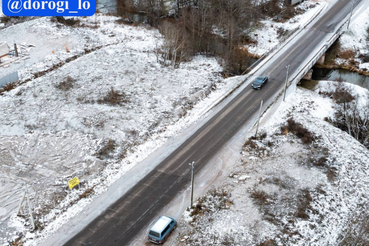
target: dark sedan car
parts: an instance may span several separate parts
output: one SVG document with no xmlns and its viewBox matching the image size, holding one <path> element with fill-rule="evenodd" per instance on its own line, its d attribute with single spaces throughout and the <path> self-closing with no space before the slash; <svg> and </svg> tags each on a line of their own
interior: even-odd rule
<svg viewBox="0 0 369 246">
<path fill-rule="evenodd" d="M 262 86 L 268 82 L 268 77 L 266 76 L 259 76 L 252 84 L 252 88 L 257 89 L 261 89 Z"/>
</svg>

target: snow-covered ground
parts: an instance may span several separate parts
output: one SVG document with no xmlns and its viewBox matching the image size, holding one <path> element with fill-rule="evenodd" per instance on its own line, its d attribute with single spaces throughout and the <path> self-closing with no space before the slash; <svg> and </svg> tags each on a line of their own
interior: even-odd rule
<svg viewBox="0 0 369 246">
<path fill-rule="evenodd" d="M 32 204 L 35 208 L 36 223 L 38 227 L 47 229 L 48 224 L 83 197 L 101 194 L 106 188 L 135 164 L 141 160 L 181 129 L 200 117 L 204 109 L 221 95 L 221 89 L 231 85 L 234 81 L 224 82 L 220 74 L 222 70 L 215 59 L 199 56 L 175 69 L 163 66 L 157 62 L 155 50 L 163 41 L 157 30 L 150 30 L 143 27 L 133 27 L 114 23 L 115 17 L 100 16 L 80 19 L 84 27 L 66 27 L 50 21 L 50 18 L 42 18 L 19 24 L 1 31 L 0 35 L 8 40 L 18 39 L 23 32 L 23 42 L 36 45 L 28 51 L 29 59 L 25 59 L 24 64 L 9 63 L 9 67 L 1 67 L 2 74 L 19 68 L 22 81 L 31 80 L 0 97 L 1 117 L 0 133 L 1 177 L 1 221 L 0 232 L 3 245 L 26 232 L 26 228 L 11 228 L 18 223 L 8 222 L 14 216 L 23 195 L 22 183 L 28 183 Z M 68 193 L 65 189 L 68 179 L 77 175 L 82 182 L 82 188 Z M 217 88 L 220 89 L 202 104 L 196 105 L 199 100 L 203 99 Z M 86 204 L 84 200 L 78 209 L 74 207 L 73 212 L 79 211 Z M 84 54 L 86 46 L 94 51 Z M 100 22 L 95 29 L 95 17 Z M 43 74 L 32 80 L 39 72 Z M 63 66 L 54 68 L 56 63 Z M 74 56 L 78 58 L 67 61 Z"/>
<path fill-rule="evenodd" d="M 211 191 L 197 201 L 196 210 L 184 211 L 184 221 L 181 221 L 179 243 L 185 245 L 337 245 L 351 233 L 356 234 L 349 228 L 355 228 L 356 215 L 365 216 L 369 187 L 369 151 L 352 137 L 328 123 L 323 118 L 334 116 L 333 100 L 318 94 L 333 89 L 338 83 L 321 81 L 314 92 L 300 89 L 286 100 L 261 129 L 259 139 L 250 141 L 242 148 L 240 158 L 237 162 L 228 164 L 235 166 L 222 186 L 217 188 L 218 192 Z M 313 143 L 305 144 L 293 134 L 282 130 L 290 118 L 303 125 L 314 137 Z M 350 84 L 345 84 L 366 107 L 369 100 L 369 93 L 366 89 Z"/>
<path fill-rule="evenodd" d="M 2 184 L 0 199 L 0 243 L 4 245 L 18 238 L 25 239 L 27 245 L 36 245 L 78 213 L 95 197 L 104 192 L 112 183 L 165 142 L 202 117 L 207 108 L 235 84 L 239 82 L 240 78 L 222 79 L 220 75 L 221 68 L 215 59 L 199 56 L 175 69 L 163 66 L 157 61 L 156 50 L 163 41 L 158 31 L 142 27 L 126 26 L 115 22 L 119 18 L 100 15 L 77 19 L 81 22 L 75 27 L 68 27 L 46 18 L 35 19 L 0 30 L 0 38 L 11 44 L 16 40 L 21 44 L 21 59 L 0 68 L 0 76 L 18 70 L 22 81 L 29 81 L 0 97 L 0 149 L 1 163 L 0 180 Z M 29 220 L 14 215 L 23 196 L 23 183 L 29 184 L 31 201 L 35 209 L 37 232 L 29 233 Z M 271 25 L 266 24 L 267 29 L 257 34 L 261 55 L 276 44 L 263 39 L 263 33 L 270 33 Z M 303 24 L 317 12 L 319 6 L 306 12 L 304 16 L 282 27 L 289 30 Z M 80 190 L 66 191 L 67 180 L 77 175 L 82 181 Z M 306 0 L 303 6 L 315 5 Z"/>
<path fill-rule="evenodd" d="M 267 19 L 260 22 L 260 27 L 255 30 L 252 35 L 252 38 L 256 41 L 255 44 L 251 44 L 246 46 L 249 52 L 256 55 L 261 56 L 267 53 L 272 49 L 280 44 L 281 40 L 285 39 L 285 35 L 290 33 L 304 26 L 311 21 L 316 14 L 324 8 L 328 4 L 324 1 L 305 1 L 295 7 L 295 12 L 302 12 L 302 14 L 299 14 L 289 20 L 285 22 L 276 22 L 270 19 Z"/>
</svg>

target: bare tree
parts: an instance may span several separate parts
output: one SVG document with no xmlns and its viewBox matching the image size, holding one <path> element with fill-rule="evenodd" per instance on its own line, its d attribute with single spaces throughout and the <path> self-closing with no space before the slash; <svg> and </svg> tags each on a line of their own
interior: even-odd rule
<svg viewBox="0 0 369 246">
<path fill-rule="evenodd" d="M 342 238 L 338 245 L 340 246 L 349 245 L 355 246 L 360 245 L 369 245 L 369 203 L 365 203 L 367 204 L 360 205 L 357 210 L 353 214 L 351 218 L 347 224 L 347 227 L 345 231 L 342 236 Z"/>
<path fill-rule="evenodd" d="M 369 94 L 367 97 L 366 102 L 366 106 L 360 106 L 358 98 L 354 98 L 349 90 L 341 85 L 341 82 L 337 87 L 335 91 L 332 96 L 336 103 L 335 110 L 336 110 L 334 119 L 331 119 L 331 122 L 337 127 L 347 132 L 357 140 L 365 146 L 369 148 Z"/>
<path fill-rule="evenodd" d="M 186 46 L 187 44 L 186 39 L 181 30 L 173 27 L 173 24 L 167 21 L 161 23 L 159 27 L 161 33 L 165 36 L 165 40 L 163 45 L 156 51 L 160 54 L 160 62 L 166 65 L 170 65 L 176 68 L 181 62 L 185 60 L 187 54 L 186 51 Z"/>
</svg>

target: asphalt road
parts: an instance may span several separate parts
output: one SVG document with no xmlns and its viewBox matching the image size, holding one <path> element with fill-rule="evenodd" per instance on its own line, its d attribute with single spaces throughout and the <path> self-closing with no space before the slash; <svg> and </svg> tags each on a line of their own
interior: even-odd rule
<svg viewBox="0 0 369 246">
<path fill-rule="evenodd" d="M 233 99 L 204 125 L 144 178 L 79 233 L 64 245 L 129 245 L 131 240 L 144 228 L 156 218 L 163 207 L 169 203 L 190 181 L 190 173 L 189 163 L 195 160 L 195 170 L 199 171 L 220 149 L 224 144 L 238 132 L 243 125 L 257 114 L 261 100 L 267 101 L 283 88 L 286 74 L 286 66 L 291 65 L 290 70 L 291 74 L 305 61 L 307 56 L 311 53 L 327 34 L 333 31 L 335 27 L 348 15 L 351 9 L 350 0 L 339 0 L 320 20 L 309 29 L 304 37 L 294 41 L 295 45 L 285 51 L 282 57 L 263 70 L 261 70 L 261 74 L 269 76 L 269 82 L 262 90 L 256 91 L 250 88 L 246 88 Z"/>
</svg>

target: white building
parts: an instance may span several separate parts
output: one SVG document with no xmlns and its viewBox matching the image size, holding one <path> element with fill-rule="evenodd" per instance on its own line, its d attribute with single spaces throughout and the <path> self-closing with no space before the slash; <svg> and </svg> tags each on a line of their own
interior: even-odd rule
<svg viewBox="0 0 369 246">
<path fill-rule="evenodd" d="M 9 54 L 10 50 L 10 49 L 7 43 L 3 41 L 0 41 L 0 58 L 5 56 Z"/>
</svg>

